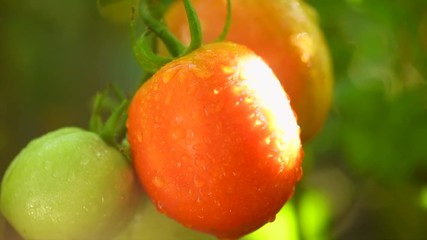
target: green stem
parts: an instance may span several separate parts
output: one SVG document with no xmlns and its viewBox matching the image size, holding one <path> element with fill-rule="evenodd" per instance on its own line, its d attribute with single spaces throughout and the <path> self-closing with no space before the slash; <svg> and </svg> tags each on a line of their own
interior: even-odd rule
<svg viewBox="0 0 427 240">
<path fill-rule="evenodd" d="M 230 28 L 232 15 L 231 4 L 231 0 L 227 0 L 227 11 L 226 22 L 223 28 L 223 30 L 219 37 L 216 40 L 217 42 L 224 41 L 228 33 Z"/>
<path fill-rule="evenodd" d="M 185 51 L 183 55 L 187 54 L 198 48 L 202 45 L 202 31 L 200 21 L 197 15 L 196 11 L 192 5 L 189 0 L 185 0 L 183 1 L 189 25 L 191 40 L 190 44 Z"/>
<path fill-rule="evenodd" d="M 97 93 L 95 97 L 93 105 L 92 112 L 89 122 L 89 130 L 96 133 L 99 133 L 102 127 L 102 120 L 100 116 L 101 114 L 101 109 L 104 101 L 105 95 L 106 94 L 98 93 Z"/>
<path fill-rule="evenodd" d="M 125 95 L 115 86 L 110 86 L 103 91 L 96 94 L 93 106 L 91 118 L 89 122 L 89 130 L 96 133 L 108 144 L 121 150 L 121 141 L 125 134 L 126 130 L 127 111 L 129 102 Z M 103 115 L 108 114 L 107 118 L 104 122 Z"/>
<path fill-rule="evenodd" d="M 147 27 L 159 37 L 165 44 L 168 50 L 174 58 L 180 56 L 185 52 L 185 48 L 181 42 L 171 33 L 165 25 L 153 17 L 150 12 L 147 4 L 147 0 L 143 0 L 141 6 L 141 13 L 142 19 Z"/>
<path fill-rule="evenodd" d="M 149 73 L 154 73 L 158 71 L 161 67 L 172 60 L 172 58 L 168 58 L 157 55 L 153 52 L 153 41 L 155 41 L 155 38 L 151 38 L 150 32 L 145 32 L 136 42 L 134 45 L 134 50 L 135 56 L 138 61 L 144 70 Z"/>
<path fill-rule="evenodd" d="M 128 107 L 129 103 L 125 98 L 116 109 L 114 109 L 111 115 L 107 120 L 100 134 L 101 137 L 109 144 L 114 146 L 118 146 L 119 145 L 116 140 L 116 136 L 121 132 L 125 130 L 125 124 L 127 116 L 126 112 Z"/>
</svg>

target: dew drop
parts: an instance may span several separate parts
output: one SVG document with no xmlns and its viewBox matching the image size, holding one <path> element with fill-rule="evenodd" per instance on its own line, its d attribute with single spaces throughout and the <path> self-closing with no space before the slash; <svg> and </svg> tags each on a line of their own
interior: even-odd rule
<svg viewBox="0 0 427 240">
<path fill-rule="evenodd" d="M 275 215 L 271 216 L 268 220 L 268 222 L 274 222 L 276 218 L 276 216 Z"/>
<path fill-rule="evenodd" d="M 229 66 L 223 66 L 222 69 L 223 73 L 226 74 L 232 74 L 235 70 L 233 67 Z"/>
<path fill-rule="evenodd" d="M 159 188 L 162 188 L 164 185 L 164 181 L 160 176 L 156 176 L 152 179 L 154 180 L 152 181 L 155 186 Z"/>
<path fill-rule="evenodd" d="M 82 160 L 80 162 L 81 165 L 84 166 L 89 164 L 89 159 L 87 158 L 82 158 Z M 102 155 L 101 153 L 97 152 L 96 155 L 96 157 L 100 158 Z"/>
<path fill-rule="evenodd" d="M 222 123 L 221 122 L 217 122 L 216 126 L 215 126 L 218 131 L 221 131 L 223 127 Z"/>
<path fill-rule="evenodd" d="M 61 173 L 58 171 L 53 171 L 52 176 L 53 178 L 57 178 L 61 177 Z"/>
<path fill-rule="evenodd" d="M 156 208 L 159 212 L 164 213 L 165 210 L 164 209 L 163 205 L 159 203 L 157 203 L 156 206 Z"/>
<path fill-rule="evenodd" d="M 209 145 L 213 143 L 212 142 L 211 138 L 207 137 L 204 137 L 203 140 L 204 143 Z"/>
<path fill-rule="evenodd" d="M 191 223 L 183 223 L 184 226 L 191 229 L 193 226 Z"/>
<path fill-rule="evenodd" d="M 186 136 L 186 132 L 185 128 L 181 127 L 182 126 L 178 126 L 172 129 L 171 137 L 172 136 L 175 140 L 180 140 L 185 138 Z"/>
<path fill-rule="evenodd" d="M 88 207 L 85 205 L 84 204 L 83 209 L 86 213 L 87 212 L 89 211 Z"/>
<path fill-rule="evenodd" d="M 181 156 L 181 160 L 180 163 L 183 162 L 186 164 L 189 162 L 190 158 L 186 155 L 185 154 Z"/>
<path fill-rule="evenodd" d="M 138 133 L 136 137 L 137 137 L 137 140 L 140 144 L 142 141 L 142 134 L 140 133 Z"/>
<path fill-rule="evenodd" d="M 221 206 L 220 200 L 219 202 L 217 199 L 214 199 L 214 204 L 218 206 L 218 207 Z"/>
</svg>

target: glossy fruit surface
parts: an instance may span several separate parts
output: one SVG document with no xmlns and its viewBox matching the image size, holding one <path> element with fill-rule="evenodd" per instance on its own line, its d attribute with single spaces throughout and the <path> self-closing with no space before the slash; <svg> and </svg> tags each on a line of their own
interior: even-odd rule
<svg viewBox="0 0 427 240">
<path fill-rule="evenodd" d="M 298 127 L 285 92 L 269 67 L 249 49 L 240 45 L 222 42 L 206 45 L 185 56 L 166 64 L 137 91 L 130 105 L 128 123 L 128 136 L 137 172 L 145 189 L 159 210 L 186 226 L 223 238 L 236 238 L 255 230 L 267 222 L 273 220 L 276 214 L 291 195 L 295 184 L 301 176 L 301 146 Z"/>
<path fill-rule="evenodd" d="M 2 212 L 11 225 L 26 239 L 59 239 L 63 240 L 74 239 L 107 239 L 116 234 L 131 216 L 136 198 L 136 183 L 132 169 L 120 152 L 106 144 L 98 135 L 78 128 L 66 127 L 46 134 L 30 142 L 15 158 L 8 168 L 2 181 L 1 198 L 1 208 Z"/>
<path fill-rule="evenodd" d="M 329 53 L 321 31 L 316 20 L 315 11 L 302 1 L 296 0 L 232 0 L 232 17 L 230 29 L 226 39 L 233 42 L 247 46 L 264 59 L 273 70 L 288 94 L 291 101 L 291 105 L 297 116 L 298 123 L 301 128 L 301 138 L 304 143 L 315 136 L 323 125 L 328 115 L 331 104 L 333 80 Z M 192 0 L 201 21 L 204 39 L 206 43 L 214 41 L 220 34 L 224 25 L 226 17 L 226 0 Z M 181 1 L 176 1 L 166 13 L 165 20 L 168 26 L 175 35 L 184 42 L 189 43 L 190 37 L 188 25 L 184 9 Z"/>
</svg>

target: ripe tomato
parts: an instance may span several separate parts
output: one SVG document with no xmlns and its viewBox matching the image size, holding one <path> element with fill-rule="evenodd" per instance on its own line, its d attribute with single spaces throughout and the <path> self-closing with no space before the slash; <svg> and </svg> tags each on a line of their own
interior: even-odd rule
<svg viewBox="0 0 427 240">
<path fill-rule="evenodd" d="M 301 145 L 299 137 L 299 129 L 285 93 L 279 82 L 271 70 L 255 53 L 243 46 L 231 43 L 213 43 L 205 46 L 164 66 L 137 91 L 130 105 L 128 121 L 128 136 L 137 172 L 144 187 L 158 209 L 188 227 L 215 235 L 221 238 L 230 238 L 239 237 L 256 229 L 274 219 L 275 215 L 292 194 L 295 184 L 301 176 Z"/>
<path fill-rule="evenodd" d="M 47 134 L 30 142 L 16 157 L 8 168 L 3 178 L 0 199 L 2 213 L 12 226 L 26 239 L 60 239 L 64 240 L 73 239 L 106 239 L 116 234 L 131 216 L 136 205 L 137 187 L 132 168 L 120 152 L 109 146 L 96 134 L 76 128 L 63 128 Z"/>
<path fill-rule="evenodd" d="M 313 16 L 315 11 L 309 8 L 305 3 L 299 0 L 232 0 L 232 17 L 230 29 L 226 39 L 233 42 L 247 46 L 264 59 L 273 70 L 285 89 L 291 101 L 291 105 L 297 116 L 298 123 L 301 128 L 301 138 L 303 142 L 312 138 L 323 125 L 330 109 L 333 83 L 329 53 L 322 34 Z M 220 33 L 225 23 L 226 7 L 226 0 L 192 0 L 200 19 L 205 42 L 212 42 Z M 177 37 L 186 43 L 190 42 L 190 37 L 186 15 L 181 1 L 176 1 L 168 10 L 165 15 L 166 24 Z"/>
</svg>

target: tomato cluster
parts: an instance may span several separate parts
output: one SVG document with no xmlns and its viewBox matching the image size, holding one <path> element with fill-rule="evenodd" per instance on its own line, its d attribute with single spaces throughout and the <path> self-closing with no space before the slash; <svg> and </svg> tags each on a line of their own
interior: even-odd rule
<svg viewBox="0 0 427 240">
<path fill-rule="evenodd" d="M 217 17 L 225 14 L 225 1 L 193 1 L 196 9 L 186 0 L 184 4 L 187 14 L 182 13 L 178 2 L 170 7 L 165 16 L 166 22 L 179 38 L 185 39 L 189 37 L 182 29 L 187 23 L 186 14 L 190 22 L 191 44 L 186 48 L 165 32 L 165 25 L 143 12 L 144 22 L 149 30 L 157 34 L 171 52 L 172 60 L 155 55 L 152 42 L 147 40 L 150 34 L 145 33 L 136 41 L 135 52 L 144 69 L 151 73 L 132 97 L 129 106 L 125 100 L 111 115 L 103 128 L 97 127 L 100 119 L 93 117 L 93 132 L 73 127 L 62 128 L 31 141 L 14 159 L 3 178 L 0 199 L 1 210 L 8 221 L 26 239 L 101 239 L 111 238 L 120 232 L 137 210 L 138 199 L 146 194 L 158 210 L 186 227 L 224 239 L 239 238 L 274 220 L 276 214 L 292 196 L 295 185 L 302 176 L 302 142 L 314 136 L 323 123 L 330 103 L 331 78 L 326 48 L 317 27 L 298 0 L 282 1 L 264 0 L 232 1 L 232 18 L 227 40 L 201 45 L 201 35 L 211 42 L 212 36 L 219 35 Z M 121 143 L 116 142 L 117 130 L 126 128 L 126 135 Z M 200 31 L 200 22 L 194 18 L 197 9 L 204 31 Z M 135 223 L 128 226 L 128 232 L 135 228 Z M 137 187 L 136 174 L 142 187 Z M 123 111 L 128 111 L 123 121 Z M 145 220 L 136 223 L 143 225 Z"/>
</svg>

